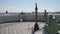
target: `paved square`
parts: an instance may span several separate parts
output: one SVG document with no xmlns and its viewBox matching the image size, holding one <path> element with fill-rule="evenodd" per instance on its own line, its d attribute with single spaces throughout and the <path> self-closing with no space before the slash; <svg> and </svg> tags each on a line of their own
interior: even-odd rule
<svg viewBox="0 0 60 34">
<path fill-rule="evenodd" d="M 33 27 L 35 23 L 33 22 L 18 22 L 16 23 L 12 23 L 0 24 L 0 34 L 31 34 L 32 32 Z M 37 34 L 42 34 L 43 32 L 42 26 L 43 28 L 45 24 L 46 23 L 40 22 L 38 22 L 39 26 L 41 30 L 40 30 L 34 33 Z M 8 24 L 9 24 L 9 25 L 8 26 Z"/>
</svg>

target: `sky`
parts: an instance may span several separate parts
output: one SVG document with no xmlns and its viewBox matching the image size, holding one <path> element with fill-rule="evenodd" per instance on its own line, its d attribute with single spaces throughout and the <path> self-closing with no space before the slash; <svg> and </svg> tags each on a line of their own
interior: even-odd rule
<svg viewBox="0 0 60 34">
<path fill-rule="evenodd" d="M 48 12 L 57 12 L 58 11 L 59 13 L 60 9 L 60 0 L 0 0 L 0 12 L 7 12 L 5 11 L 12 12 L 35 12 L 35 4 L 37 1 L 38 8 L 38 12 L 44 12 L 45 8 L 47 11 Z"/>
</svg>

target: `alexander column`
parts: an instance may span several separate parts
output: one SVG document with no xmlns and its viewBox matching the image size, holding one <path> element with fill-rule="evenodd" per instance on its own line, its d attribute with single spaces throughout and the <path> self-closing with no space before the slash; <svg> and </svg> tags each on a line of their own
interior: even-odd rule
<svg viewBox="0 0 60 34">
<path fill-rule="evenodd" d="M 37 7 L 37 2 L 35 5 L 35 19 L 34 30 L 35 31 L 39 30 L 39 27 L 37 19 L 38 17 L 37 16 L 37 12 L 38 8 Z"/>
<path fill-rule="evenodd" d="M 37 2 L 35 5 L 35 23 L 37 23 L 37 12 L 38 8 L 37 7 Z"/>
</svg>

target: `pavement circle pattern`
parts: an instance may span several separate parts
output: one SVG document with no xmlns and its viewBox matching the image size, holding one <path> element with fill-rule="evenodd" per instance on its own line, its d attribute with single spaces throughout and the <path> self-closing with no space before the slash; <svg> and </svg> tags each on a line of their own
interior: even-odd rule
<svg viewBox="0 0 60 34">
<path fill-rule="evenodd" d="M 10 23 L 10 26 L 5 27 L 1 29 L 0 30 L 0 34 L 31 34 L 32 33 L 32 29 L 30 28 L 33 28 L 34 24 L 34 22 L 30 23 L 31 22 L 23 23 L 25 22 L 21 23 L 16 23 L 15 25 L 15 22 L 12 26 Z M 41 22 L 40 24 L 40 22 L 38 23 L 41 30 L 38 31 L 34 34 L 42 34 L 43 32 L 42 28 L 45 24 Z"/>
</svg>

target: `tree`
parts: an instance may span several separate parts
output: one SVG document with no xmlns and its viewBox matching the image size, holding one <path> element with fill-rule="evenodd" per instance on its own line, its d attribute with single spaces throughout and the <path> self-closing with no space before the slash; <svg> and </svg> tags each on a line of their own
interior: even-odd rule
<svg viewBox="0 0 60 34">
<path fill-rule="evenodd" d="M 55 17 L 51 15 L 50 14 L 49 19 L 48 26 L 46 26 L 46 31 L 47 29 L 48 34 L 58 34 L 58 27 L 57 29 L 58 24 L 56 22 L 56 17 Z"/>
</svg>

